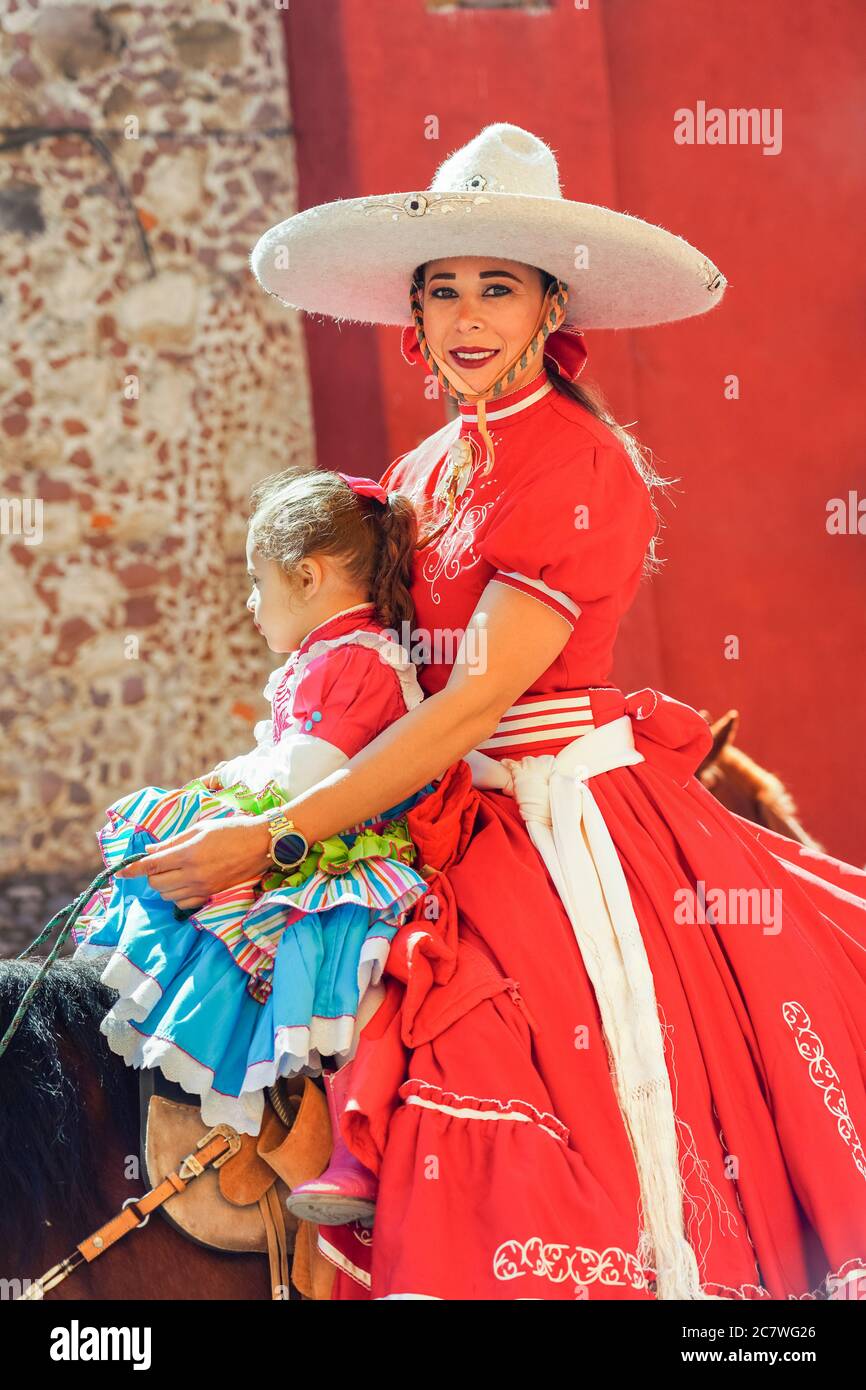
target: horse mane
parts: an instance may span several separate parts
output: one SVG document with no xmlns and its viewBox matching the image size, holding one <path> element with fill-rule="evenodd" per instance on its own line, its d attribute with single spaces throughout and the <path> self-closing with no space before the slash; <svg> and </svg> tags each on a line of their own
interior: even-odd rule
<svg viewBox="0 0 866 1390">
<path fill-rule="evenodd" d="M 0 1206 L 0 1247 L 7 1251 L 27 1240 L 60 1209 L 66 1218 L 86 1220 L 98 1181 L 92 1129 L 84 1104 L 84 1080 L 103 1089 L 112 1121 L 125 1132 L 138 1124 L 138 1080 L 111 1051 L 98 1026 L 116 998 L 116 992 L 100 982 L 100 969 L 93 962 L 58 959 L 44 976 L 0 1062 L 0 1171 L 3 1175 L 4 1199 Z M 5 1032 L 42 960 L 0 961 L 0 1037 Z"/>
<path fill-rule="evenodd" d="M 757 801 L 768 804 L 780 817 L 795 817 L 799 812 L 793 797 L 779 778 L 758 764 L 738 747 L 728 744 L 725 749 L 725 769 L 742 789 L 752 793 Z"/>
</svg>

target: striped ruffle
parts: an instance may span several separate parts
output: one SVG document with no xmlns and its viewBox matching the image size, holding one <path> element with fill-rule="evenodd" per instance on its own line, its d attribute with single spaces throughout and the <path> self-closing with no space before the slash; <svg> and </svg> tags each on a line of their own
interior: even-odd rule
<svg viewBox="0 0 866 1390">
<path fill-rule="evenodd" d="M 166 840 L 205 820 L 223 818 L 237 814 L 260 814 L 281 804 L 286 799 L 275 785 L 254 795 L 243 783 L 219 792 L 209 792 L 199 781 L 193 781 L 183 788 L 166 791 L 151 787 L 144 788 L 118 800 L 108 808 L 106 825 L 99 831 L 97 837 L 106 867 L 115 867 L 129 851 L 129 839 L 134 832 L 145 832 L 155 840 Z"/>
<path fill-rule="evenodd" d="M 385 935 L 392 936 L 406 911 L 429 890 L 426 882 L 410 865 L 416 853 L 404 819 L 368 822 L 356 832 L 315 842 L 303 863 L 289 876 L 276 871 L 262 880 L 248 881 L 217 893 L 188 918 L 193 925 L 216 936 L 251 979 L 248 987 L 257 999 L 266 998 L 270 990 L 269 979 L 280 938 L 286 927 L 307 913 L 323 913 L 344 904 L 368 911 Z M 195 781 L 178 790 L 144 788 L 115 802 L 107 811 L 107 823 L 97 835 L 106 868 L 116 867 L 132 850 L 132 837 L 142 832 L 155 841 L 163 841 L 203 821 L 240 814 L 258 814 L 286 801 L 278 786 L 254 794 L 241 782 L 214 794 Z M 76 944 L 83 947 L 107 910 L 112 890 L 103 889 L 87 902 L 74 932 Z M 417 802 L 423 791 L 399 807 Z"/>
<path fill-rule="evenodd" d="M 369 857 L 355 860 L 341 873 L 318 868 L 300 885 L 276 887 L 257 895 L 252 885 L 242 885 L 214 895 L 206 904 L 190 916 L 190 922 L 220 938 L 242 969 L 260 981 L 268 980 L 279 940 L 287 925 L 309 913 L 324 913 L 345 904 L 372 912 L 383 928 L 397 928 L 404 913 L 428 891 L 428 884 L 411 866 L 383 856 L 370 837 Z"/>
</svg>

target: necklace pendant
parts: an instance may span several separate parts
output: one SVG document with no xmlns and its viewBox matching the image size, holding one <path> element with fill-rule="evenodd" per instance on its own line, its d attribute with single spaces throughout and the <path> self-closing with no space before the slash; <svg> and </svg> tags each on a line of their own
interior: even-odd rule
<svg viewBox="0 0 866 1390">
<path fill-rule="evenodd" d="M 456 474 L 472 466 L 473 458 L 471 444 L 469 438 L 460 438 L 448 449 L 447 462 L 451 472 Z"/>
<path fill-rule="evenodd" d="M 456 478 L 455 493 L 457 497 L 461 496 L 466 489 L 471 479 L 473 468 L 472 461 L 459 467 L 456 473 Z"/>
<path fill-rule="evenodd" d="M 469 439 L 463 438 L 456 441 L 450 447 L 446 455 L 445 462 L 441 477 L 434 494 L 440 501 L 449 497 L 453 498 L 462 495 L 471 479 L 474 463 L 472 447 Z"/>
</svg>

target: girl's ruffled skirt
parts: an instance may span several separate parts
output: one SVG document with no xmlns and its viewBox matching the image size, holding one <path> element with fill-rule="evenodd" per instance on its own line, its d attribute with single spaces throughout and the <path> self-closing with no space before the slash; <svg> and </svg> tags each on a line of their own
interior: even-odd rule
<svg viewBox="0 0 866 1390">
<path fill-rule="evenodd" d="M 323 1056 L 343 1060 L 351 1047 L 359 1004 L 367 988 L 380 979 L 391 941 L 407 910 L 428 891 L 426 882 L 408 863 L 416 855 L 401 815 L 429 793 L 427 788 L 380 817 L 315 845 L 298 871 L 225 889 L 187 917 L 150 887 L 145 877 L 115 880 L 90 900 L 74 931 L 77 957 L 110 956 L 101 977 L 119 996 L 100 1026 L 111 1048 L 131 1066 L 160 1068 L 165 1076 L 200 1098 L 202 1119 L 209 1126 L 223 1121 L 250 1135 L 260 1132 L 265 1089 L 281 1076 L 320 1073 Z M 176 791 L 148 787 L 112 804 L 98 837 L 106 867 L 117 867 L 124 858 L 207 819 L 261 812 L 286 800 L 273 784 L 254 797 L 242 784 L 215 794 L 195 781 Z"/>
</svg>

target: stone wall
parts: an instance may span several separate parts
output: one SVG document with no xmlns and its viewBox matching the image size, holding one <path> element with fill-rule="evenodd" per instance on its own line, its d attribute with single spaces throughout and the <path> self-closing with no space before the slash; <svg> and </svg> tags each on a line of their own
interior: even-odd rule
<svg viewBox="0 0 866 1390">
<path fill-rule="evenodd" d="M 142 4 L 50 4 L 43 0 L 6 0 L 3 22 L 1 124 L 12 131 L 0 156 L 0 471 L 0 638 L 3 654 L 0 712 L 4 734 L 0 782 L 0 876 L 19 913 L 46 873 L 85 883 L 100 864 L 95 837 L 108 803 L 141 784 L 177 785 L 251 743 L 251 724 L 265 712 L 260 687 L 276 660 L 261 643 L 246 614 L 245 521 L 249 489 L 257 479 L 291 463 L 312 464 L 314 443 L 300 320 L 261 292 L 247 267 L 250 248 L 264 228 L 295 210 L 294 152 L 279 6 L 223 0 Z"/>
</svg>

